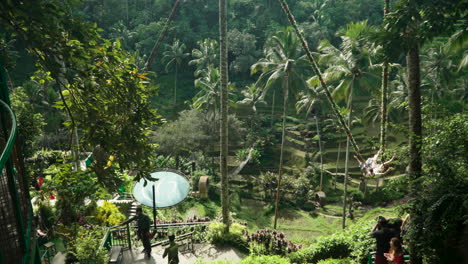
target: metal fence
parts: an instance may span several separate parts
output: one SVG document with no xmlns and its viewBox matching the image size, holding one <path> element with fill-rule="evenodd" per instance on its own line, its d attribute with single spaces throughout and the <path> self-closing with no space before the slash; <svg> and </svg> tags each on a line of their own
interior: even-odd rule
<svg viewBox="0 0 468 264">
<path fill-rule="evenodd" d="M 32 224 L 33 215 L 32 210 L 29 193 L 29 183 L 24 168 L 23 159 L 21 155 L 19 143 L 17 139 L 17 126 L 15 116 L 9 105 L 9 99 L 5 76 L 0 62 L 0 150 L 1 154 L 0 159 L 0 264 L 7 263 L 31 263 L 35 261 L 39 262 L 35 254 L 37 249 Z"/>
</svg>

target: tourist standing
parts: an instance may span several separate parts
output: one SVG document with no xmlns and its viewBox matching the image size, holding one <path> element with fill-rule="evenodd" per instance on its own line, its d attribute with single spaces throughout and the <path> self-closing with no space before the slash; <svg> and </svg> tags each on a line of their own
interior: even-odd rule
<svg viewBox="0 0 468 264">
<path fill-rule="evenodd" d="M 121 225 L 124 225 L 136 220 L 137 221 L 138 229 L 137 234 L 138 232 L 138 236 L 142 241 L 144 248 L 145 256 L 148 260 L 151 256 L 151 249 L 150 236 L 149 229 L 150 231 L 151 222 L 150 218 L 145 214 L 142 212 L 142 208 L 139 206 L 136 210 L 136 216 L 133 217 L 122 223 Z"/>
<path fill-rule="evenodd" d="M 168 264 L 178 264 L 179 262 L 178 253 L 178 249 L 179 245 L 175 243 L 175 235 L 173 234 L 171 234 L 168 236 L 170 244 L 169 247 L 166 248 L 163 254 L 163 258 L 166 258 L 164 257 L 168 256 Z"/>
</svg>

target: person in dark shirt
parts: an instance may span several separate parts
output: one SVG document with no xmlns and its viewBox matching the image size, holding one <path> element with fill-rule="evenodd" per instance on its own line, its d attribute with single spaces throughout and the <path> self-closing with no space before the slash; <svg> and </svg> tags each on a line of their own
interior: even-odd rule
<svg viewBox="0 0 468 264">
<path fill-rule="evenodd" d="M 175 243 L 175 235 L 173 234 L 171 234 L 168 236 L 170 244 L 168 248 L 166 248 L 163 254 L 163 258 L 165 258 L 167 255 L 168 257 L 168 264 L 178 264 L 179 262 L 178 253 L 178 249 L 179 245 Z"/>
<path fill-rule="evenodd" d="M 378 264 L 388 264 L 387 260 L 383 253 L 389 252 L 390 246 L 390 240 L 394 237 L 400 235 L 393 229 L 388 225 L 388 221 L 384 217 L 380 216 L 376 224 L 372 230 L 371 236 L 376 239 L 377 251 L 376 250 L 375 263 Z"/>
<path fill-rule="evenodd" d="M 133 217 L 122 223 L 121 225 L 124 225 L 136 220 L 137 221 L 138 229 L 138 236 L 142 241 L 144 248 L 145 256 L 148 260 L 151 256 L 151 252 L 150 235 L 149 230 L 150 232 L 151 221 L 150 219 L 147 215 L 142 212 L 142 208 L 139 206 L 136 210 L 136 216 Z"/>
</svg>

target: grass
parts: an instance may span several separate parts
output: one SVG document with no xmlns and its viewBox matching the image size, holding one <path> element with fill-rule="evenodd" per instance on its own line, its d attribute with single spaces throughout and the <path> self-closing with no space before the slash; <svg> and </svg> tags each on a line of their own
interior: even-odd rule
<svg viewBox="0 0 468 264">
<path fill-rule="evenodd" d="M 286 233 L 287 238 L 297 243 L 308 244 L 312 243 L 317 236 L 329 235 L 339 230 L 341 225 L 341 219 L 330 218 L 320 215 L 313 215 L 307 212 L 300 210 L 289 208 L 279 212 L 278 225 L 278 229 Z"/>
<path fill-rule="evenodd" d="M 328 204 L 316 211 L 328 215 L 337 217 L 329 217 L 312 212 L 307 212 L 292 206 L 283 205 L 280 205 L 277 230 L 284 232 L 287 238 L 293 242 L 308 245 L 312 244 L 320 236 L 329 235 L 342 230 L 342 219 L 338 216 L 342 216 L 342 206 L 338 204 Z M 262 201 L 251 199 L 242 199 L 235 192 L 231 198 L 231 212 L 233 218 L 238 221 L 247 223 L 249 232 L 254 232 L 259 229 L 269 228 L 273 229 L 274 213 L 273 201 L 269 204 Z M 168 209 L 160 210 L 157 212 L 165 217 L 177 216 L 183 220 L 194 215 L 201 216 L 209 216 L 212 220 L 221 214 L 221 206 L 219 200 L 204 200 L 192 198 L 188 199 L 173 209 Z M 398 215 L 395 207 L 385 207 L 387 208 L 362 209 L 354 211 L 355 220 L 347 219 L 347 225 L 365 223 L 369 221 L 374 220 L 380 215 L 387 217 L 394 217 Z"/>
</svg>

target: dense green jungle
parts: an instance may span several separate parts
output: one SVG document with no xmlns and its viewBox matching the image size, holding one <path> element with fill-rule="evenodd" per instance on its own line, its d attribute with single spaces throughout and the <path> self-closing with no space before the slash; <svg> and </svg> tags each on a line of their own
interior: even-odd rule
<svg viewBox="0 0 468 264">
<path fill-rule="evenodd" d="M 190 184 L 190 194 L 179 204 L 157 210 L 155 224 L 162 224 L 151 242 L 160 244 L 171 231 L 182 238 L 189 232 L 193 243 L 237 251 L 236 257 L 181 257 L 181 263 L 318 263 L 322 264 L 373 263 L 376 241 L 370 231 L 382 216 L 401 230 L 405 264 L 468 263 L 468 174 L 467 157 L 468 121 L 466 111 L 468 76 L 467 0 L 214 0 L 2 0 L 0 4 L 0 69 L 5 82 L 1 100 L 10 103 L 17 120 L 19 146 L 35 219 L 35 229 L 44 231 L 64 258 L 63 263 L 112 263 L 114 247 L 128 242 L 114 242 L 122 233 L 139 253 L 143 243 L 128 229 L 116 227 L 135 213 L 136 203 L 131 191 L 140 182 L 151 182 L 151 172 L 167 169 L 183 176 Z M 39 263 L 53 263 L 46 247 L 38 240 Z M 153 208 L 143 205 L 143 212 L 153 220 Z M 125 250 L 120 263 L 135 263 L 126 259 Z M 0 263 L 8 255 L 0 249 Z M 154 254 L 149 263 L 160 262 Z"/>
</svg>

